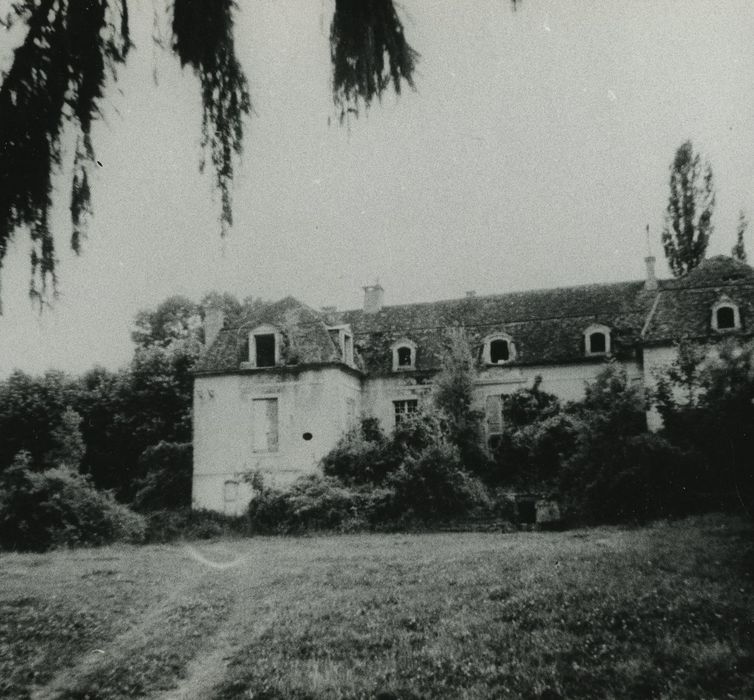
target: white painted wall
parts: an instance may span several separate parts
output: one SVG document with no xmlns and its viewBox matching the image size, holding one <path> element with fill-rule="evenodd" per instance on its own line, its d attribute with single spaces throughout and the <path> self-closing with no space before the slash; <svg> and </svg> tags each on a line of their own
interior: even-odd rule
<svg viewBox="0 0 754 700">
<path fill-rule="evenodd" d="M 285 486 L 304 474 L 317 471 L 321 458 L 333 448 L 343 433 L 361 415 L 376 416 L 387 433 L 393 430 L 395 419 L 393 402 L 406 399 L 430 400 L 432 388 L 430 383 L 420 383 L 410 374 L 370 378 L 363 381 L 351 372 L 333 366 L 299 371 L 253 371 L 230 375 L 197 376 L 194 389 L 194 451 L 193 506 L 229 513 L 242 513 L 253 495 L 251 487 L 243 481 L 244 474 L 259 470 L 269 485 Z M 519 388 L 532 385 L 537 374 L 542 376 L 541 388 L 566 401 L 582 399 L 586 383 L 593 380 L 604 367 L 603 363 L 522 367 L 491 367 L 481 371 L 475 389 L 475 408 L 484 411 L 487 396 L 509 394 Z M 253 401 L 266 398 L 278 399 L 278 450 L 257 449 L 266 441 L 255 434 Z M 627 363 L 628 380 L 641 382 L 644 374 L 636 363 Z M 653 367 L 667 362 L 669 355 L 658 352 L 649 356 Z M 312 440 L 303 440 L 304 433 L 311 433 Z M 228 499 L 236 491 L 236 499 Z"/>
<path fill-rule="evenodd" d="M 193 507 L 232 513 L 242 513 L 253 494 L 248 484 L 243 483 L 243 476 L 252 471 L 260 471 L 268 484 L 281 486 L 290 483 L 300 475 L 316 471 L 321 457 L 331 449 L 348 426 L 349 398 L 358 415 L 360 400 L 360 379 L 347 371 L 335 367 L 295 372 L 253 372 L 230 375 L 196 377 L 194 389 L 194 442 Z M 269 451 L 262 447 L 266 442 L 255 435 L 253 400 L 267 398 L 278 399 L 278 450 Z M 237 498 L 231 502 L 225 501 L 226 482 L 239 482 Z M 311 433 L 312 439 L 307 441 L 303 437 L 304 433 Z"/>
<path fill-rule="evenodd" d="M 541 390 L 556 394 L 563 402 L 583 399 L 585 384 L 591 382 L 604 367 L 604 362 L 585 364 L 561 365 L 546 365 L 526 367 L 492 367 L 483 369 L 479 374 L 475 387 L 474 409 L 484 411 L 487 395 L 510 394 L 520 388 L 532 386 L 537 375 L 542 377 Z M 432 384 L 420 384 L 410 375 L 395 374 L 387 377 L 369 378 L 364 382 L 363 414 L 378 418 L 384 431 L 389 432 L 394 428 L 394 401 L 413 398 L 426 401 L 431 396 Z M 642 371 L 636 362 L 624 363 L 630 381 L 642 382 Z"/>
</svg>

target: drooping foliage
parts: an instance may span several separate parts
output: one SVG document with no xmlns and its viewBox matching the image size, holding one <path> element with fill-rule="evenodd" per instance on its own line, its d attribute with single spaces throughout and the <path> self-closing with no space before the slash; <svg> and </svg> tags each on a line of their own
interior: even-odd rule
<svg viewBox="0 0 754 700">
<path fill-rule="evenodd" d="M 201 86 L 203 112 L 202 119 L 202 147 L 208 152 L 215 174 L 216 184 L 221 196 L 221 220 L 223 232 L 232 224 L 232 206 L 231 191 L 234 168 L 234 157 L 242 152 L 243 118 L 252 110 L 246 77 L 236 56 L 233 34 L 233 13 L 236 3 L 232 0 L 174 0 L 173 21 L 174 49 L 183 66 L 189 65 L 198 76 Z"/>
<path fill-rule="evenodd" d="M 362 102 L 367 109 L 375 98 L 379 99 L 392 82 L 395 92 L 400 94 L 403 81 L 414 88 L 413 74 L 418 55 L 405 38 L 403 27 L 392 0 L 337 0 L 331 27 L 330 39 L 333 68 L 333 99 L 342 123 L 351 113 L 357 115 Z"/>
<path fill-rule="evenodd" d="M 702 163 L 701 156 L 694 152 L 692 142 L 686 141 L 677 149 L 673 162 L 670 167 L 670 191 L 662 237 L 664 251 L 672 272 L 676 277 L 680 277 L 696 267 L 704 258 L 713 229 L 711 220 L 715 204 L 715 195 L 712 170 L 709 162 Z"/>
<path fill-rule="evenodd" d="M 11 68 L 0 84 L 0 263 L 4 257 L 8 243 L 17 228 L 28 227 L 31 239 L 31 295 L 44 295 L 49 281 L 55 282 L 55 250 L 49 220 L 52 192 L 52 177 L 62 160 L 62 140 L 66 126 L 72 131 L 76 141 L 70 205 L 72 226 L 71 247 L 78 252 L 90 206 L 90 169 L 95 162 L 90 130 L 108 79 L 114 75 L 117 64 L 125 62 L 130 45 L 127 0 L 24 0 L 14 3 L 8 22 L 24 21 L 28 28 L 24 41 L 15 51 Z"/>
<path fill-rule="evenodd" d="M 0 23 L 7 28 L 24 25 L 26 33 L 0 86 L 0 265 L 10 241 L 19 229 L 28 229 L 31 239 L 31 294 L 42 301 L 55 286 L 55 242 L 49 219 L 53 195 L 53 177 L 58 171 L 71 172 L 70 212 L 72 225 L 71 246 L 78 253 L 91 213 L 91 170 L 96 161 L 90 130 L 108 88 L 117 79 L 116 68 L 125 61 L 131 47 L 128 0 L 16 0 Z M 235 0 L 166 0 L 172 10 L 170 47 L 183 65 L 193 70 L 199 81 L 202 100 L 201 168 L 209 161 L 221 199 L 220 222 L 223 235 L 232 223 L 232 185 L 236 158 L 242 151 L 245 118 L 252 111 L 247 79 L 235 52 L 234 29 Z M 412 86 L 417 53 L 408 45 L 393 0 L 337 0 L 330 38 L 333 71 L 333 97 L 342 118 L 379 98 L 391 84 L 398 94 L 404 81 Z M 65 153 L 69 138 L 73 148 L 71 165 Z"/>
</svg>

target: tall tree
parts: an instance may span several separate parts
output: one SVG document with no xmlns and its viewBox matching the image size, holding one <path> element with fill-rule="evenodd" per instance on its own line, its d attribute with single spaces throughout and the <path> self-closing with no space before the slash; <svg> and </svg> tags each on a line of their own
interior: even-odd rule
<svg viewBox="0 0 754 700">
<path fill-rule="evenodd" d="M 731 248 L 731 256 L 735 259 L 743 263 L 747 263 L 747 256 L 744 244 L 744 234 L 748 227 L 749 222 L 743 210 L 740 210 L 739 215 L 739 220 L 737 228 L 737 237 L 735 245 Z"/>
<path fill-rule="evenodd" d="M 32 243 L 30 293 L 44 299 L 49 286 L 55 287 L 55 249 L 49 219 L 53 191 L 52 176 L 63 164 L 62 134 L 71 132 L 76 140 L 70 197 L 71 247 L 78 253 L 91 211 L 89 171 L 96 162 L 91 135 L 92 121 L 99 116 L 99 104 L 118 76 L 116 69 L 125 62 L 132 46 L 129 29 L 129 0 L 14 0 L 0 23 L 7 28 L 25 25 L 25 38 L 14 54 L 10 69 L 0 80 L 0 266 L 13 235 L 21 228 L 29 231 Z M 234 40 L 235 0 L 165 0 L 171 14 L 172 41 L 169 46 L 183 67 L 191 69 L 198 78 L 202 101 L 201 145 L 214 172 L 216 186 L 220 193 L 220 221 L 223 234 L 232 223 L 231 189 L 236 158 L 242 151 L 245 118 L 252 112 L 246 76 L 238 60 Z M 392 85 L 399 94 L 403 82 L 412 87 L 417 54 L 409 45 L 392 0 L 336 0 L 330 36 L 333 99 L 342 119 L 367 107 Z"/>
<path fill-rule="evenodd" d="M 700 155 L 694 152 L 691 141 L 686 141 L 677 149 L 674 160 L 670 167 L 670 192 L 662 238 L 665 254 L 672 272 L 676 277 L 680 277 L 696 267 L 704 258 L 713 228 L 711 221 L 715 203 L 715 196 L 712 170 L 708 161 L 702 162 Z"/>
</svg>

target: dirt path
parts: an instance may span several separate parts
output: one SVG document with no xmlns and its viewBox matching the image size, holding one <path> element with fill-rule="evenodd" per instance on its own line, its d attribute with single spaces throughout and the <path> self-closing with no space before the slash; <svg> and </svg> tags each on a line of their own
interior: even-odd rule
<svg viewBox="0 0 754 700">
<path fill-rule="evenodd" d="M 81 657 L 75 665 L 59 672 L 46 684 L 33 690 L 31 694 L 32 700 L 55 700 L 68 689 L 75 685 L 78 680 L 92 675 L 107 664 L 114 658 L 122 658 L 149 637 L 151 632 L 175 607 L 178 601 L 187 597 L 197 584 L 195 580 L 187 579 L 184 584 L 174 589 L 157 604 L 146 610 L 142 617 L 135 624 L 106 643 Z"/>
</svg>

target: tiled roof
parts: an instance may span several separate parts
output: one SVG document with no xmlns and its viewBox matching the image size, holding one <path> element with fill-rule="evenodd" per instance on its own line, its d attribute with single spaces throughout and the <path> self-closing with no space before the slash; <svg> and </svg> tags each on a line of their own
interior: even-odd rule
<svg viewBox="0 0 754 700">
<path fill-rule="evenodd" d="M 669 343 L 686 335 L 699 338 L 715 335 L 710 326 L 712 305 L 724 294 L 739 306 L 743 333 L 754 331 L 754 268 L 720 255 L 704 261 L 698 268 L 682 278 L 660 281 L 657 291 L 646 291 L 644 281 L 577 286 L 384 307 L 378 313 L 368 314 L 362 310 L 318 312 L 290 296 L 272 304 L 254 305 L 238 328 L 224 329 L 201 359 L 197 372 L 235 372 L 248 357 L 248 333 L 264 323 L 277 327 L 283 335 L 282 361 L 290 366 L 341 361 L 337 339 L 328 332 L 329 326 L 349 324 L 354 334 L 357 365 L 370 375 L 390 374 L 392 370 L 392 345 L 403 338 L 417 344 L 415 367 L 418 372 L 437 370 L 453 329 L 463 327 L 476 356 L 480 356 L 485 337 L 499 332 L 511 336 L 517 353 L 510 365 L 585 362 L 596 361 L 585 356 L 584 331 L 593 323 L 611 328 L 612 353 L 622 359 L 633 358 L 640 345 Z"/>
<path fill-rule="evenodd" d="M 215 341 L 202 356 L 196 368 L 196 372 L 217 372 L 238 370 L 241 362 L 248 360 L 248 335 L 254 328 L 264 325 L 272 325 L 281 332 L 283 340 L 282 356 L 285 363 L 293 365 L 313 364 L 338 361 L 340 357 L 339 349 L 333 343 L 321 314 L 292 297 L 287 297 L 277 302 L 259 305 L 255 305 L 236 328 L 222 330 Z"/>
<path fill-rule="evenodd" d="M 725 256 L 717 256 L 703 261 L 698 267 L 683 277 L 663 282 L 655 307 L 648 319 L 643 337 L 644 341 L 650 344 L 660 344 L 673 341 L 685 336 L 702 339 L 716 336 L 711 327 L 712 306 L 724 296 L 738 306 L 741 323 L 740 333 L 747 334 L 754 330 L 754 268 Z"/>
<path fill-rule="evenodd" d="M 389 373 L 392 368 L 391 346 L 400 339 L 407 338 L 417 344 L 416 370 L 431 370 L 438 369 L 452 329 L 463 326 L 475 355 L 481 354 L 484 337 L 497 333 L 504 333 L 510 336 L 516 348 L 516 359 L 510 364 L 534 364 L 585 361 L 584 332 L 591 324 L 602 324 L 610 327 L 613 346 L 617 354 L 625 356 L 632 353 L 654 295 L 644 291 L 644 282 L 612 283 L 484 296 L 477 296 L 445 301 L 385 307 L 376 314 L 367 314 L 360 310 L 340 312 L 338 322 L 350 324 L 354 332 L 356 345 L 368 372 L 378 374 Z"/>
</svg>

